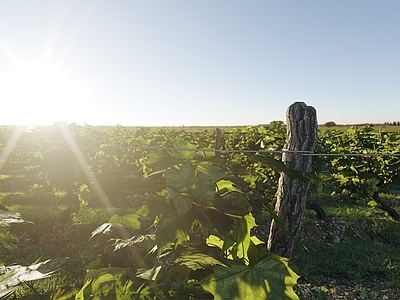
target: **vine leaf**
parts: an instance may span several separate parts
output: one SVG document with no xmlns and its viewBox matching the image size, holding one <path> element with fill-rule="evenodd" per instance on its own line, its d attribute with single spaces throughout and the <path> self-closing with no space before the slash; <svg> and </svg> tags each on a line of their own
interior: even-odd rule
<svg viewBox="0 0 400 300">
<path fill-rule="evenodd" d="M 190 269 L 194 271 L 199 270 L 203 270 L 208 267 L 212 267 L 217 265 L 225 267 L 229 267 L 222 261 L 222 257 L 219 257 L 220 252 L 216 251 L 216 247 L 211 247 L 206 244 L 187 242 L 189 243 L 184 243 L 178 246 L 176 250 L 178 256 L 175 260 L 176 265 L 183 265 Z"/>
<path fill-rule="evenodd" d="M 56 271 L 58 270 L 59 266 L 65 262 L 67 258 L 59 258 L 55 259 L 50 259 L 43 262 L 38 263 L 27 266 L 16 265 L 10 266 L 4 266 L 0 267 L 0 298 L 2 299 L 9 295 L 22 283 L 41 279 L 49 277 Z"/>
<path fill-rule="evenodd" d="M 153 299 L 154 295 L 151 290 L 149 285 L 145 284 L 143 279 L 136 278 L 131 273 L 131 269 L 127 268 L 118 268 L 114 267 L 112 268 L 102 268 L 88 271 L 85 278 L 85 283 L 75 298 L 76 300 L 91 299 L 105 300 L 128 299 Z"/>
<path fill-rule="evenodd" d="M 34 223 L 27 221 L 24 220 L 19 213 L 13 213 L 0 210 L 0 226 L 3 227 L 7 227 L 11 225 L 9 224 L 23 223 L 27 223 L 34 224 Z"/>
<path fill-rule="evenodd" d="M 167 187 L 167 188 L 165 196 L 167 201 L 173 200 L 172 201 L 179 216 L 180 215 L 186 215 L 187 212 L 191 210 L 192 206 L 192 199 L 187 195 L 180 193 L 176 192 L 174 189 Z"/>
<path fill-rule="evenodd" d="M 244 300 L 261 299 L 299 299 L 292 288 L 296 284 L 299 277 L 288 265 L 288 260 L 273 254 L 269 254 L 259 259 L 256 264 L 247 266 L 237 261 L 232 261 L 229 268 L 218 266 L 214 266 L 214 273 L 200 281 L 203 288 L 213 294 L 215 300 L 230 299 L 240 299 Z"/>
</svg>

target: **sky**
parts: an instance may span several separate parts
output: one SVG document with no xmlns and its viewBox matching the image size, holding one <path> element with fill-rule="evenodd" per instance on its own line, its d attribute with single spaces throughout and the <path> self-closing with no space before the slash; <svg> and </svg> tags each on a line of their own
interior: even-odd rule
<svg viewBox="0 0 400 300">
<path fill-rule="evenodd" d="M 331 121 L 341 124 L 376 123 L 400 121 L 400 1 L 343 0 L 331 1 L 267 1 L 205 0 L 199 1 L 123 0 L 115 1 L 95 0 L 37 1 L 1 1 L 0 6 L 0 125 L 50 125 L 58 121 L 94 125 L 151 126 L 224 126 L 268 124 L 272 121 L 285 120 L 286 109 L 294 102 L 301 101 L 316 108 L 319 125 Z"/>
</svg>

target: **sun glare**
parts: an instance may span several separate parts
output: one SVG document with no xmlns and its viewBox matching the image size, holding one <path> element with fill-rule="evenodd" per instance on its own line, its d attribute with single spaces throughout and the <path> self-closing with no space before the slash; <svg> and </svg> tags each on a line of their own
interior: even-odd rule
<svg viewBox="0 0 400 300">
<path fill-rule="evenodd" d="M 86 101 L 88 96 L 84 86 L 79 82 L 71 78 L 66 72 L 54 65 L 45 63 L 20 63 L 13 69 L 0 74 L 0 80 L 2 84 L 0 91 L 0 97 L 6 108 L 3 117 L 2 124 L 5 120 L 11 125 L 48 125 L 58 121 L 63 121 L 76 122 L 83 115 L 80 107 L 84 101 Z"/>
</svg>

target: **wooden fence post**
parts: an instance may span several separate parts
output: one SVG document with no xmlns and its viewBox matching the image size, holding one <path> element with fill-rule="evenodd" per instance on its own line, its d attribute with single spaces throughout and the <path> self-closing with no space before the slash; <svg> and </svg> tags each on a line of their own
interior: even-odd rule
<svg viewBox="0 0 400 300">
<path fill-rule="evenodd" d="M 214 147 L 216 151 L 216 156 L 219 157 L 221 156 L 221 152 L 217 150 L 221 150 L 222 146 L 222 132 L 220 128 L 216 128 L 215 131 L 215 147 Z"/>
<path fill-rule="evenodd" d="M 282 228 L 274 219 L 271 224 L 267 247 L 271 252 L 284 257 L 290 258 L 293 252 L 294 246 L 294 238 L 300 229 L 306 204 L 306 199 L 309 183 L 296 179 L 290 179 L 286 174 L 282 173 L 280 177 L 275 212 L 279 218 L 283 221 L 285 228 Z M 302 102 L 296 102 L 288 108 L 286 113 L 287 135 L 287 139 L 284 148 L 289 151 L 282 153 L 282 160 L 287 167 L 305 172 L 311 171 L 312 156 L 303 155 L 296 151 L 314 151 L 317 138 L 317 131 L 318 127 L 316 115 L 316 110 Z"/>
</svg>

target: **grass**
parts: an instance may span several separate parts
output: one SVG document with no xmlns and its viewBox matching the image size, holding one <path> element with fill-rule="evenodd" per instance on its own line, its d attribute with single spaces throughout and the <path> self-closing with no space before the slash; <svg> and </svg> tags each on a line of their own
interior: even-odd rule
<svg viewBox="0 0 400 300">
<path fill-rule="evenodd" d="M 301 271 L 303 276 L 310 282 L 321 286 L 323 278 L 334 278 L 354 282 L 358 284 L 362 283 L 368 287 L 393 288 L 400 288 L 400 257 L 398 247 L 379 242 L 370 242 L 355 238 L 342 243 L 334 244 L 325 244 L 314 241 L 303 241 L 305 248 L 300 247 L 296 250 L 292 260 L 298 267 Z"/>
<path fill-rule="evenodd" d="M 355 202 L 343 201 L 336 198 L 326 196 L 316 201 L 324 208 L 327 215 L 327 220 L 317 220 L 314 211 L 307 210 L 302 230 L 308 232 L 308 236 L 297 243 L 292 261 L 301 271 L 304 279 L 315 285 L 322 285 L 327 278 L 359 284 L 376 289 L 400 289 L 400 223 L 391 219 L 380 209 L 368 206 L 366 201 Z M 334 238 L 324 240 L 322 234 L 316 230 L 316 223 Z M 392 203 L 397 205 L 396 209 L 400 212 L 400 202 L 394 195 L 387 198 L 394 199 Z M 342 238 L 335 240 L 335 234 L 342 231 Z"/>
</svg>

